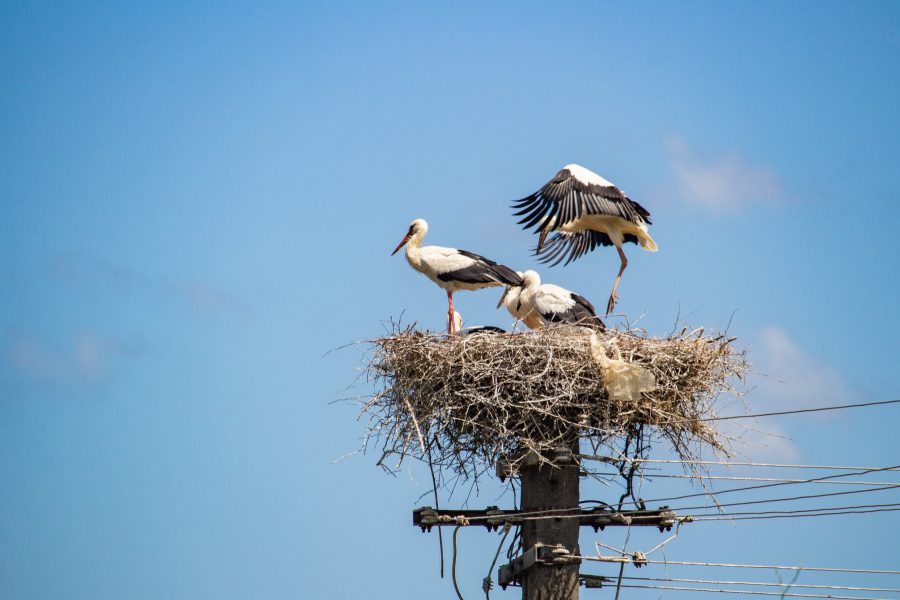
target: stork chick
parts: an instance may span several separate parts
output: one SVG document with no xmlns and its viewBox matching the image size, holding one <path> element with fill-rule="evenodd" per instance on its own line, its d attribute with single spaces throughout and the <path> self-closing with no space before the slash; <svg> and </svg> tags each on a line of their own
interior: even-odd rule
<svg viewBox="0 0 900 600">
<path fill-rule="evenodd" d="M 560 286 L 549 284 L 542 284 L 538 273 L 532 270 L 528 270 L 522 275 L 523 283 L 518 302 L 517 310 L 525 314 L 525 323 L 533 329 L 543 328 L 556 324 L 575 324 L 599 327 L 605 330 L 605 325 L 597 315 L 594 306 L 585 298 Z M 530 317 L 538 325 L 536 327 L 529 324 Z"/>
</svg>

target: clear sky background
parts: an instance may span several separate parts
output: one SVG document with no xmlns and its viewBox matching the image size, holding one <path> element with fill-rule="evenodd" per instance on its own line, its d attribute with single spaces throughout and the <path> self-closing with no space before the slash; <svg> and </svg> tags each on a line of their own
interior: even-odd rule
<svg viewBox="0 0 900 600">
<path fill-rule="evenodd" d="M 0 597 L 11 600 L 130 598 L 450 598 L 453 586 L 438 576 L 437 539 L 410 527 L 410 513 L 431 483 L 418 467 L 392 478 L 376 467 L 374 454 L 332 461 L 358 447 L 363 430 L 353 406 L 331 401 L 372 392 L 364 383 L 348 391 L 366 357 L 353 346 L 324 356 L 331 349 L 381 334 L 392 316 L 440 330 L 446 310 L 444 293 L 390 252 L 417 216 L 430 221 L 429 243 L 467 248 L 521 270 L 532 266 L 533 236 L 516 227 L 508 203 L 532 192 L 569 161 L 585 165 L 616 183 L 653 213 L 657 255 L 629 246 L 619 309 L 654 335 L 666 335 L 678 318 L 710 328 L 728 325 L 760 373 L 747 400 L 754 411 L 900 398 L 900 283 L 896 231 L 900 220 L 900 4 L 888 2 L 468 3 L 3 3 L 0 13 Z M 666 548 L 668 558 L 896 569 L 897 512 L 825 519 L 694 523 Z M 900 463 L 896 407 L 767 420 L 753 426 L 791 439 L 750 432 L 741 454 L 754 460 L 886 466 Z M 542 276 L 604 305 L 617 268 L 616 252 L 605 249 Z M 460 582 L 466 598 L 477 598 L 498 539 L 474 528 L 460 533 Z M 468 323 L 510 325 L 509 315 L 494 310 L 500 290 L 458 294 L 456 305 Z M 688 483 L 645 482 L 645 498 L 691 491 Z M 895 490 L 834 501 L 831 505 L 900 501 Z M 512 503 L 489 484 L 469 506 Z M 635 532 L 630 544 L 645 550 L 662 540 L 657 532 Z M 582 497 L 618 498 L 617 489 L 586 483 Z M 899 585 L 893 580 L 837 578 L 830 583 Z M 582 551 L 618 538 L 583 534 Z M 738 577 L 747 573 L 700 572 L 693 576 Z M 614 570 L 589 564 L 584 571 L 609 575 Z M 613 597 L 608 590 L 583 592 L 584 597 Z"/>
</svg>

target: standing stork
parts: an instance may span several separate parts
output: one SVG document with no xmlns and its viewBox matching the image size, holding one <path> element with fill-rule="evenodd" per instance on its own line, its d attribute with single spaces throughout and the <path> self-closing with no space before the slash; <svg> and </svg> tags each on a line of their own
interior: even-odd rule
<svg viewBox="0 0 900 600">
<path fill-rule="evenodd" d="M 554 324 L 577 324 L 598 327 L 605 330 L 605 325 L 597 315 L 594 306 L 585 298 L 560 286 L 549 284 L 542 284 L 538 273 L 529 269 L 522 275 L 523 283 L 519 296 L 517 310 L 525 315 L 524 322 L 532 329 L 544 328 Z"/>
<path fill-rule="evenodd" d="M 408 262 L 412 268 L 423 274 L 447 292 L 448 304 L 448 333 L 455 336 L 457 328 L 453 316 L 454 311 L 452 297 L 453 293 L 460 290 L 476 290 L 488 287 L 508 285 L 521 285 L 523 279 L 511 269 L 481 256 L 464 250 L 435 246 L 420 246 L 428 231 L 428 223 L 422 219 L 416 219 L 410 225 L 407 233 L 391 255 L 396 254 L 403 246 L 407 245 L 405 253 Z"/>
<path fill-rule="evenodd" d="M 569 164 L 562 169 L 548 182 L 535 193 L 514 203 L 512 208 L 519 209 L 514 215 L 523 217 L 519 222 L 526 230 L 533 227 L 539 238 L 535 253 L 542 262 L 554 266 L 565 260 L 565 265 L 600 246 L 615 245 L 622 262 L 607 305 L 607 316 L 615 307 L 617 287 L 628 262 L 622 248 L 623 243 L 632 242 L 651 252 L 657 251 L 657 245 L 648 232 L 650 213 L 613 184 L 599 175 L 577 164 Z M 550 240 L 546 241 L 548 233 L 556 233 Z"/>
</svg>

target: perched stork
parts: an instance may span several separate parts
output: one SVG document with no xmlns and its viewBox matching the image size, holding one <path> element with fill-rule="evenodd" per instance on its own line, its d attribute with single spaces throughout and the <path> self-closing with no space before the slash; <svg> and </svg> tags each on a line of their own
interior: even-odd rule
<svg viewBox="0 0 900 600">
<path fill-rule="evenodd" d="M 585 298 L 569 290 L 553 284 L 542 284 L 538 273 L 532 270 L 528 270 L 522 275 L 523 283 L 519 296 L 517 310 L 525 314 L 525 322 L 532 329 L 542 328 L 555 324 L 578 324 L 592 326 L 605 329 L 604 323 L 596 314 L 594 306 Z M 536 321 L 537 326 L 530 324 Z M 529 321 L 534 316 L 535 321 Z"/>
<path fill-rule="evenodd" d="M 455 336 L 456 328 L 453 317 L 454 312 L 452 298 L 453 293 L 460 290 L 475 290 L 487 287 L 510 285 L 521 285 L 523 279 L 510 268 L 468 251 L 436 246 L 420 246 L 428 231 L 427 221 L 418 218 L 410 224 L 408 232 L 393 252 L 392 257 L 406 244 L 406 258 L 412 268 L 420 272 L 446 291 L 448 302 L 448 333 Z"/>
<path fill-rule="evenodd" d="M 539 237 L 535 252 L 542 262 L 555 266 L 564 260 L 567 264 L 599 246 L 615 245 L 622 262 L 607 305 L 607 315 L 614 309 L 617 287 L 628 262 L 622 248 L 623 243 L 632 242 L 651 252 L 657 251 L 657 245 L 648 233 L 650 213 L 638 203 L 630 199 L 616 186 L 599 175 L 577 164 L 569 164 L 562 169 L 548 182 L 535 193 L 514 203 L 512 208 L 519 209 L 514 215 L 523 217 L 519 222 L 526 230 L 533 227 Z M 547 242 L 548 233 L 556 234 Z"/>
<path fill-rule="evenodd" d="M 539 329 L 542 325 L 539 316 L 534 312 L 526 312 L 519 301 L 522 290 L 522 286 L 507 286 L 504 291 L 497 305 L 498 310 L 503 304 L 516 321 L 522 321 L 529 329 Z M 524 274 L 521 271 L 516 273 L 522 278 Z"/>
</svg>

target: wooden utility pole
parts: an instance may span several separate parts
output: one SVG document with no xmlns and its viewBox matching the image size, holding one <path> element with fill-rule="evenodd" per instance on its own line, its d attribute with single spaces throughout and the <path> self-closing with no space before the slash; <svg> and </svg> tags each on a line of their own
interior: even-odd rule
<svg viewBox="0 0 900 600">
<path fill-rule="evenodd" d="M 520 585 L 523 589 L 523 600 L 578 600 L 581 581 L 588 587 L 603 587 L 613 582 L 604 576 L 579 575 L 580 551 L 578 544 L 580 527 L 588 526 L 596 531 L 611 527 L 649 526 L 670 532 L 676 523 L 691 519 L 679 516 L 665 506 L 656 509 L 618 510 L 608 506 L 599 506 L 588 509 L 579 507 L 580 465 L 576 459 L 577 441 L 569 448 L 560 448 L 541 457 L 532 454 L 519 461 L 513 474 L 508 464 L 498 463 L 498 475 L 501 479 L 513 476 L 520 477 L 521 507 L 514 510 L 504 510 L 494 506 L 483 509 L 435 509 L 426 506 L 413 511 L 412 522 L 424 532 L 436 526 L 478 526 L 494 532 L 505 525 L 520 525 L 522 534 L 521 554 L 499 568 L 498 583 L 504 589 L 511 585 Z M 647 562 L 637 552 L 631 560 L 638 566 Z M 542 515 L 542 511 L 550 511 L 550 515 Z"/>
<path fill-rule="evenodd" d="M 546 510 L 579 508 L 579 469 L 577 463 L 570 459 L 567 464 L 552 466 L 545 463 L 523 468 L 521 472 L 521 507 L 523 513 Z M 561 560 L 561 564 L 541 564 L 522 572 L 523 600 L 577 600 L 579 596 L 579 562 Z M 580 555 L 578 544 L 580 525 L 579 520 L 574 518 L 551 518 L 525 521 L 522 526 L 523 546 L 526 550 L 539 545 L 553 546 L 562 545 L 572 557 Z"/>
</svg>

